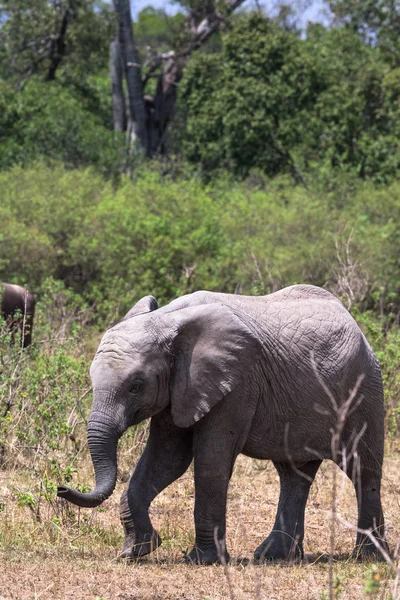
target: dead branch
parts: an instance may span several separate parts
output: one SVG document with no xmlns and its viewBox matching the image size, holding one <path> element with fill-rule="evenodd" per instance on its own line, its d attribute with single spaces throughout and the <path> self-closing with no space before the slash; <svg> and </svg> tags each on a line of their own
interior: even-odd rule
<svg viewBox="0 0 400 600">
<path fill-rule="evenodd" d="M 157 68 L 161 66 L 164 62 L 173 58 L 177 61 L 188 58 L 192 52 L 200 47 L 217 31 L 221 24 L 225 22 L 226 18 L 232 14 L 237 8 L 245 2 L 245 0 L 225 0 L 224 4 L 225 14 L 216 11 L 215 8 L 210 8 L 199 23 L 195 10 L 191 10 L 188 16 L 188 26 L 187 28 L 191 35 L 189 41 L 184 42 L 184 47 L 177 53 L 172 52 L 160 53 L 154 56 L 149 66 L 144 78 L 144 82 L 147 82 Z"/>
</svg>

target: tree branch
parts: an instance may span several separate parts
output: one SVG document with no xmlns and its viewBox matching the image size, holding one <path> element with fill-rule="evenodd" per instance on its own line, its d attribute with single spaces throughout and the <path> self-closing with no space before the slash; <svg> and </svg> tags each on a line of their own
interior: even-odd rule
<svg viewBox="0 0 400 600">
<path fill-rule="evenodd" d="M 65 9 L 62 18 L 59 33 L 54 35 L 50 36 L 50 47 L 49 56 L 50 64 L 47 75 L 46 80 L 51 81 L 55 79 L 57 69 L 62 60 L 62 59 L 65 54 L 65 38 L 68 26 L 74 16 L 74 12 L 70 6 Z"/>
<path fill-rule="evenodd" d="M 192 10 L 188 17 L 188 28 L 191 33 L 191 39 L 186 43 L 186 47 L 182 48 L 180 52 L 176 53 L 168 52 L 155 55 L 150 64 L 144 78 L 144 86 L 153 74 L 163 63 L 171 60 L 172 56 L 175 56 L 176 60 L 188 58 L 192 52 L 202 46 L 219 28 L 222 23 L 240 6 L 246 1 L 244 0 L 225 0 L 224 4 L 226 10 L 225 14 L 216 11 L 214 8 L 209 10 L 207 14 L 196 25 L 196 15 Z"/>
</svg>

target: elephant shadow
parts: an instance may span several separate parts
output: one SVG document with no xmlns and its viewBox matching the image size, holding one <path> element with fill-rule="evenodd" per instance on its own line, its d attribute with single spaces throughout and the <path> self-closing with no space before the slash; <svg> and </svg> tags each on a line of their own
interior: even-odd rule
<svg viewBox="0 0 400 600">
<path fill-rule="evenodd" d="M 281 559 L 273 560 L 269 560 L 262 563 L 247 557 L 231 557 L 229 565 L 234 567 L 238 566 L 245 567 L 251 566 L 262 567 L 275 567 L 277 566 L 289 568 L 299 564 L 305 565 L 322 564 L 327 564 L 331 556 L 327 553 L 311 553 L 306 555 L 301 559 L 290 561 Z M 152 565 L 156 564 L 160 566 L 171 566 L 184 563 L 184 559 L 176 558 L 165 558 L 161 559 L 153 556 L 145 556 L 143 557 L 137 557 L 130 559 L 122 559 L 132 563 L 138 563 L 142 565 Z M 332 558 L 334 562 L 358 562 L 350 553 L 335 553 Z M 207 565 L 199 565 L 206 567 Z"/>
<path fill-rule="evenodd" d="M 246 558 L 231 558 L 230 564 L 234 566 L 243 566 L 245 567 L 250 565 L 260 567 L 276 566 L 278 565 L 282 567 L 291 567 L 300 564 L 304 565 L 323 564 L 329 563 L 330 557 L 328 553 L 311 553 L 309 554 L 305 554 L 302 559 L 296 559 L 292 561 L 281 559 L 270 559 L 261 563 L 257 560 Z M 346 562 L 355 560 L 350 553 L 335 553 L 332 558 L 334 562 Z"/>
</svg>

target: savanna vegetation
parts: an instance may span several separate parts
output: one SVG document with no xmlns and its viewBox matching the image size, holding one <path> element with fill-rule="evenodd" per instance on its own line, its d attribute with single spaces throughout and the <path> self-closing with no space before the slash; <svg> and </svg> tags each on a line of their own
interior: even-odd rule
<svg viewBox="0 0 400 600">
<path fill-rule="evenodd" d="M 380 359 L 385 388 L 387 447 L 383 497 L 390 543 L 394 551 L 400 539 L 398 467 L 400 412 L 400 182 L 398 176 L 400 156 L 400 4 L 394 0 L 330 0 L 326 22 L 305 25 L 289 5 L 273 15 L 240 2 L 181 1 L 173 18 L 150 6 L 141 12 L 131 28 L 140 80 L 117 68 L 114 51 L 123 47 L 124 1 L 111 5 L 92 0 L 0 1 L 0 280 L 26 285 L 38 297 L 33 344 L 26 352 L 11 344 L 6 324 L 0 322 L 0 563 L 0 595 L 5 598 L 144 599 L 290 598 L 295 592 L 300 598 L 399 598 L 397 565 L 357 565 L 348 558 L 354 533 L 344 522 L 355 522 L 355 499 L 346 483 L 340 487 L 336 536 L 331 540 L 331 466 L 323 465 L 310 497 L 306 566 L 260 567 L 246 563 L 272 520 L 279 491 L 272 466 L 247 459 L 239 460 L 230 492 L 228 537 L 236 564 L 225 568 L 188 568 L 176 563 L 193 542 L 193 482 L 190 472 L 156 500 L 152 515 L 165 543 L 155 556 L 133 566 L 115 563 L 122 537 L 118 519 L 118 495 L 146 441 L 147 422 L 128 432 L 121 441 L 118 491 L 104 506 L 92 511 L 78 510 L 55 499 L 56 484 L 69 483 L 83 491 L 92 478 L 85 437 L 91 394 L 88 367 L 103 330 L 118 320 L 142 295 L 153 294 L 161 304 L 198 289 L 261 295 L 301 281 L 325 287 L 341 299 L 359 323 Z M 110 46 L 114 76 L 111 94 L 109 60 Z M 328 555 L 342 558 L 340 563 L 325 562 Z"/>
</svg>

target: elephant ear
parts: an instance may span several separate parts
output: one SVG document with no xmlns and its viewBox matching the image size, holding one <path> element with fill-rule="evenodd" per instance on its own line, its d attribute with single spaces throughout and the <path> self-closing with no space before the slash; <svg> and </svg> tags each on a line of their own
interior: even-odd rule
<svg viewBox="0 0 400 600">
<path fill-rule="evenodd" d="M 150 312 L 158 309 L 158 304 L 156 299 L 152 296 L 148 295 L 139 300 L 128 312 L 121 321 L 124 321 L 140 314 Z"/>
<path fill-rule="evenodd" d="M 211 408 L 233 390 L 254 366 L 261 354 L 262 348 L 261 343 L 248 327 L 228 308 L 219 304 L 208 304 L 179 310 L 171 314 L 177 325 L 177 333 L 174 341 L 173 350 L 175 361 L 170 388 L 172 416 L 175 424 L 180 427 L 189 427 L 209 412 Z"/>
</svg>

